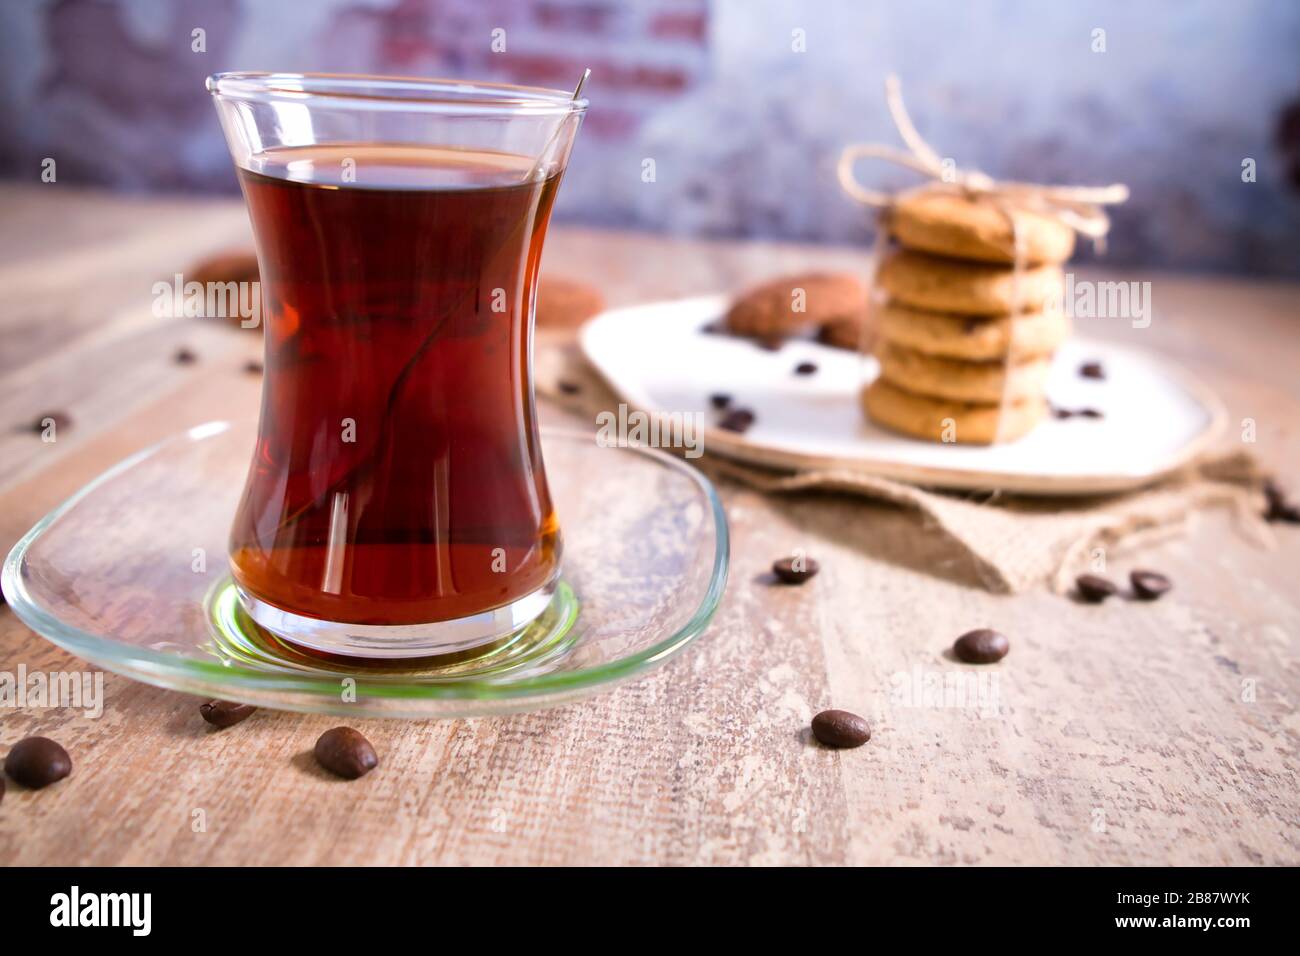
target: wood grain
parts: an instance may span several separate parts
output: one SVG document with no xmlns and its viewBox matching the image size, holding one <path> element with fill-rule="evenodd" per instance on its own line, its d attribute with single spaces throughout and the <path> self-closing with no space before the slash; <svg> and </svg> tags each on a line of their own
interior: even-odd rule
<svg viewBox="0 0 1300 956">
<path fill-rule="evenodd" d="M 261 711 L 235 728 L 213 732 L 198 718 L 198 700 L 107 675 L 105 713 L 97 720 L 66 709 L 0 710 L 0 750 L 32 732 L 55 737 L 73 754 L 73 776 L 41 793 L 10 785 L 0 809 L 0 863 L 185 864 L 863 863 L 1292 864 L 1300 862 L 1300 783 L 1297 779 L 1300 601 L 1295 585 L 1300 529 L 1279 526 L 1273 551 L 1246 542 L 1226 515 L 1208 514 L 1189 535 L 1110 560 L 1117 577 L 1139 562 L 1171 574 L 1177 589 L 1159 603 L 1082 606 L 1044 592 L 1009 598 L 986 593 L 968 568 L 910 513 L 831 494 L 769 499 L 739 486 L 722 488 L 734 534 L 732 580 L 717 619 L 693 649 L 645 679 L 580 705 L 508 718 L 442 722 L 365 721 L 361 726 L 380 752 L 381 768 L 357 783 L 326 779 L 309 758 L 315 738 L 338 719 Z M 150 284 L 247 235 L 239 204 L 130 200 L 64 190 L 0 188 L 0 342 L 0 545 L 7 549 L 40 516 L 104 468 L 147 443 L 206 419 L 256 414 L 258 382 L 241 367 L 258 349 L 257 337 L 199 320 L 155 320 L 149 312 Z M 1133 274 L 1152 281 L 1157 320 L 1134 341 L 1184 364 L 1225 397 L 1233 424 L 1255 419 L 1258 454 L 1300 484 L 1300 328 L 1295 285 Z M 861 250 L 675 240 L 556 227 L 548 244 L 546 270 L 599 282 L 611 304 L 729 289 L 790 270 L 863 267 Z M 0 610 L 0 669 L 79 669 L 78 661 L 23 628 L 8 609 Z M 830 705 L 860 711 L 874 722 L 874 739 L 857 751 L 830 752 L 809 741 L 810 715 Z M 1012 654 L 996 668 L 976 670 L 945 655 L 956 634 L 989 625 L 1011 634 Z M 824 571 L 803 588 L 774 587 L 765 576 L 770 561 L 799 547 L 818 557 Z M 51 444 L 21 426 L 54 408 L 74 418 Z M 200 356 L 192 366 L 170 361 L 182 343 Z M 1103 323 L 1084 324 L 1088 335 L 1126 336 Z"/>
</svg>

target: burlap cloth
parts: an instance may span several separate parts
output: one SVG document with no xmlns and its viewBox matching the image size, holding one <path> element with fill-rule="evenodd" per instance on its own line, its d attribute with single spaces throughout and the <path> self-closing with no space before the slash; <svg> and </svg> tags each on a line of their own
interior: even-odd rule
<svg viewBox="0 0 1300 956">
<path fill-rule="evenodd" d="M 732 481 L 772 494 L 840 492 L 916 509 L 931 532 L 944 535 L 973 562 L 984 585 L 991 591 L 1013 593 L 1044 585 L 1058 591 L 1069 590 L 1075 574 L 1086 571 L 1098 547 L 1110 553 L 1185 531 L 1197 514 L 1212 506 L 1231 509 L 1244 536 L 1262 546 L 1272 547 L 1273 535 L 1260 516 L 1265 505 L 1262 488 L 1266 475 L 1252 454 L 1239 450 L 1208 453 L 1157 484 L 1133 492 L 1083 497 L 1033 497 L 929 490 L 901 482 L 845 470 L 829 469 L 791 473 L 761 468 L 710 454 L 705 444 L 705 454 L 691 462 L 717 482 Z M 620 400 L 572 344 L 538 342 L 535 370 L 538 393 L 591 422 L 594 433 L 597 412 L 617 409 Z"/>
</svg>

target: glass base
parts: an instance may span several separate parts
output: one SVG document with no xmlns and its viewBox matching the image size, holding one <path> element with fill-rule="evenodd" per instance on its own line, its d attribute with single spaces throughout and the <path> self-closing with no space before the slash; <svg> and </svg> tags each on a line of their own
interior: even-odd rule
<svg viewBox="0 0 1300 956">
<path fill-rule="evenodd" d="M 544 586 L 506 605 L 459 619 L 412 625 L 369 625 L 334 622 L 298 615 L 268 604 L 237 586 L 240 603 L 254 622 L 291 644 L 329 654 L 376 659 L 422 658 L 458 652 L 499 641 L 533 621 L 547 608 L 555 591 L 557 577 Z"/>
</svg>

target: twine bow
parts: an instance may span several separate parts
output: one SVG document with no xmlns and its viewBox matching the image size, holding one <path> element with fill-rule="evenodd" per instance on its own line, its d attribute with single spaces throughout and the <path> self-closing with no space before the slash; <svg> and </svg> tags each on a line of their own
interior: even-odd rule
<svg viewBox="0 0 1300 956">
<path fill-rule="evenodd" d="M 880 159 L 913 169 L 936 181 L 922 185 L 920 189 L 955 189 L 971 198 L 990 200 L 1008 220 L 1014 238 L 1017 232 L 1013 211 L 1019 210 L 1040 214 L 1066 225 L 1100 246 L 1109 229 L 1110 221 L 1102 206 L 1124 202 L 1129 196 L 1128 188 L 1121 183 L 1102 187 L 1060 186 L 997 180 L 977 170 L 964 170 L 941 158 L 918 133 L 904 106 L 898 76 L 891 74 L 885 80 L 886 101 L 895 126 L 909 151 L 880 143 L 849 145 L 842 151 L 837 168 L 837 176 L 842 189 L 859 202 L 883 210 L 889 209 L 901 195 L 867 188 L 861 185 L 854 176 L 854 166 L 858 160 L 866 158 Z"/>
</svg>

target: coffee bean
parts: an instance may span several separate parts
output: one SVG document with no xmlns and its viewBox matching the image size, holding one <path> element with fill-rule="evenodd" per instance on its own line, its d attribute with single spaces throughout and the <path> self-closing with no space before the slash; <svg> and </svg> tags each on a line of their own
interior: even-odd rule
<svg viewBox="0 0 1300 956">
<path fill-rule="evenodd" d="M 818 562 L 811 558 L 805 557 L 788 557 L 772 562 L 772 573 L 782 582 L 788 584 L 801 584 L 816 575 L 820 568 Z"/>
<path fill-rule="evenodd" d="M 730 410 L 719 422 L 718 427 L 725 430 L 742 433 L 749 429 L 755 421 L 755 415 L 753 411 L 745 408 L 736 408 Z"/>
<path fill-rule="evenodd" d="M 324 732 L 315 744 L 314 755 L 319 764 L 328 771 L 347 779 L 359 778 L 378 766 L 378 758 L 372 745 L 360 732 L 348 727 L 337 727 Z"/>
<path fill-rule="evenodd" d="M 69 755 L 59 744 L 45 737 L 33 736 L 21 740 L 10 749 L 4 764 L 5 773 L 20 784 L 32 789 L 39 789 L 69 776 L 72 767 Z"/>
<path fill-rule="evenodd" d="M 1076 577 L 1076 587 L 1078 595 L 1083 601 L 1090 603 L 1099 603 L 1118 592 L 1118 588 L 1112 581 L 1097 575 L 1086 574 Z"/>
<path fill-rule="evenodd" d="M 262 362 L 255 360 L 250 360 L 244 364 L 243 369 L 244 373 L 260 375 L 264 373 L 264 367 Z"/>
<path fill-rule="evenodd" d="M 716 410 L 723 410 L 729 407 L 733 399 L 731 395 L 726 393 L 714 393 L 709 398 L 711 406 Z"/>
<path fill-rule="evenodd" d="M 562 394 L 569 395 L 575 395 L 581 392 L 581 387 L 575 383 L 561 380 L 557 384 L 558 389 Z"/>
<path fill-rule="evenodd" d="M 1104 418 L 1104 413 L 1098 409 L 1087 407 L 1077 411 L 1076 414 L 1082 417 L 1096 419 L 1100 419 Z"/>
<path fill-rule="evenodd" d="M 257 708 L 249 704 L 219 700 L 212 700 L 201 705 L 199 711 L 202 718 L 211 725 L 220 728 L 226 728 L 241 722 L 249 717 Z"/>
<path fill-rule="evenodd" d="M 1267 503 L 1267 508 L 1263 515 L 1264 519 L 1271 523 L 1300 523 L 1300 508 L 1289 501 L 1280 486 L 1270 478 L 1265 484 L 1263 489 Z"/>
<path fill-rule="evenodd" d="M 821 712 L 812 718 L 811 727 L 814 737 L 824 745 L 835 748 L 852 748 L 861 746 L 871 738 L 871 728 L 865 719 L 848 711 L 832 709 Z"/>
<path fill-rule="evenodd" d="M 1107 377 L 1102 363 L 1098 361 L 1090 361 L 1084 363 L 1080 366 L 1078 371 L 1080 376 L 1086 378 L 1099 380 L 1103 380 Z"/>
<path fill-rule="evenodd" d="M 1074 411 L 1053 405 L 1050 408 L 1051 413 L 1055 419 L 1067 419 L 1073 417 Z"/>
<path fill-rule="evenodd" d="M 1130 573 L 1130 579 L 1135 596 L 1142 600 L 1154 600 L 1171 590 L 1172 584 L 1168 577 L 1157 572 L 1146 570 L 1136 570 Z"/>
<path fill-rule="evenodd" d="M 815 374 L 819 367 L 814 363 L 810 361 L 806 361 L 798 364 L 794 370 L 795 374 L 803 376 Z"/>
<path fill-rule="evenodd" d="M 182 365 L 192 364 L 197 361 L 197 354 L 187 347 L 181 347 L 174 353 L 174 360 L 176 364 L 184 364 Z"/>
<path fill-rule="evenodd" d="M 994 663 L 1005 657 L 1009 650 L 1009 642 L 1006 636 L 995 630 L 985 628 L 970 631 L 960 636 L 953 645 L 953 652 L 962 661 L 975 664 Z"/>
</svg>

